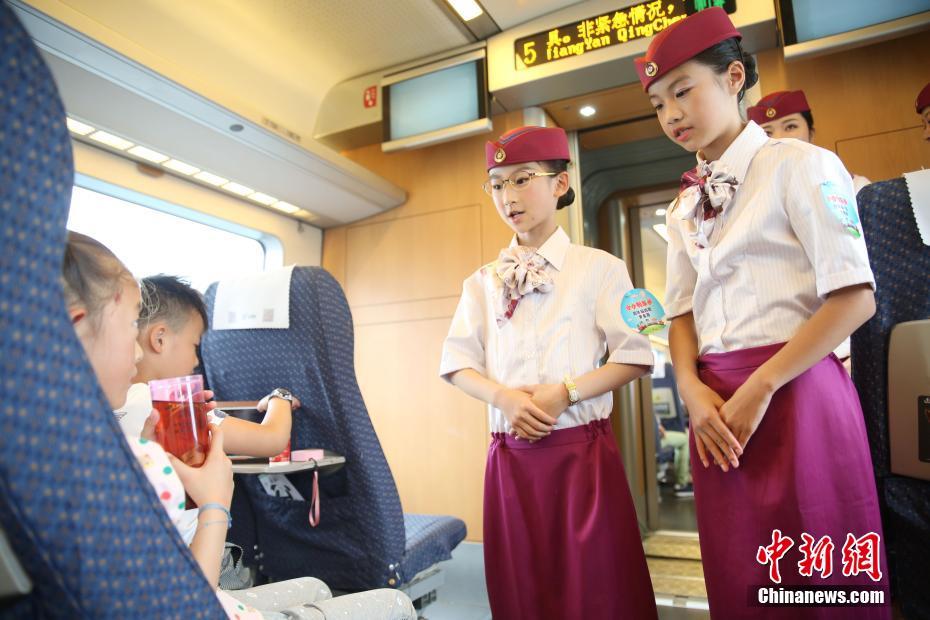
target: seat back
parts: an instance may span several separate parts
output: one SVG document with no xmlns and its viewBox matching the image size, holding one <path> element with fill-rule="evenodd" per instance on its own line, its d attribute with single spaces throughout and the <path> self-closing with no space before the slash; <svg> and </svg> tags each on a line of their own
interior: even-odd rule
<svg viewBox="0 0 930 620">
<path fill-rule="evenodd" d="M 358 590 L 400 584 L 397 573 L 405 551 L 405 531 L 401 506 L 395 483 L 364 404 L 355 376 L 353 324 L 348 304 L 338 282 L 322 268 L 298 266 L 292 273 L 289 304 L 290 328 L 276 329 L 207 331 L 202 341 L 201 355 L 209 383 L 220 400 L 257 400 L 278 386 L 291 389 L 303 404 L 295 413 L 291 439 L 292 449 L 325 448 L 347 457 L 346 466 L 337 473 L 320 477 L 321 521 L 317 528 L 308 526 L 308 503 L 269 496 L 256 476 L 238 476 L 234 509 L 252 511 L 251 532 L 236 526 L 236 513 L 231 538 L 245 549 L 247 561 L 257 564 L 265 575 L 274 580 L 306 576 L 318 577 L 337 590 Z M 311 474 L 296 474 L 288 476 L 303 496 L 310 499 Z M 216 289 L 213 284 L 205 297 L 211 316 Z"/>
<path fill-rule="evenodd" d="M 889 340 L 892 329 L 899 323 L 930 318 L 930 247 L 923 244 L 919 235 L 905 179 L 898 179 L 871 184 L 857 194 L 861 222 L 876 282 L 876 314 L 853 334 L 851 345 L 853 376 L 862 404 L 882 511 L 892 584 L 907 617 L 919 617 L 930 608 L 930 589 L 926 588 L 926 560 L 930 555 L 930 482 L 892 474 L 890 466 L 888 411 L 888 364 Z"/>
<path fill-rule="evenodd" d="M 74 172 L 65 114 L 52 77 L 31 40 L 5 2 L 0 2 L 0 229 L 4 251 L 0 252 L 0 383 L 0 524 L 33 586 L 33 591 L 6 604 L 3 617 L 93 618 L 126 617 L 224 618 L 221 606 L 170 521 L 124 439 L 69 321 L 60 280 L 67 215 Z"/>
</svg>

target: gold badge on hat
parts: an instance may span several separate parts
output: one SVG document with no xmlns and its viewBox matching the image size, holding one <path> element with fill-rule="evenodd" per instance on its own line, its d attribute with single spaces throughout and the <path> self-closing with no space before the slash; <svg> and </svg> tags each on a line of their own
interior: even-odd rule
<svg viewBox="0 0 930 620">
<path fill-rule="evenodd" d="M 502 147 L 498 147 L 494 154 L 494 160 L 497 164 L 503 162 L 506 158 L 506 152 Z"/>
<path fill-rule="evenodd" d="M 657 74 L 658 70 L 658 65 L 654 62 L 647 62 L 644 68 L 644 72 L 647 77 L 653 77 Z"/>
<path fill-rule="evenodd" d="M 766 109 L 765 113 L 766 117 L 771 119 L 775 117 L 777 113 L 775 108 L 774 107 L 770 107 Z"/>
</svg>

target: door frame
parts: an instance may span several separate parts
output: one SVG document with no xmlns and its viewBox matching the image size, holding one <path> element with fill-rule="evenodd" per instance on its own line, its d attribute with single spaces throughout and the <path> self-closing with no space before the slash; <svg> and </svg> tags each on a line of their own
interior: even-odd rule
<svg viewBox="0 0 930 620">
<path fill-rule="evenodd" d="M 641 530 L 644 534 L 659 531 L 659 491 L 655 482 L 657 474 L 652 399 L 652 379 L 647 375 L 621 388 L 615 395 L 614 429 L 621 451 Z M 602 209 L 608 209 L 606 219 L 611 235 L 601 243 L 615 253 L 619 249 L 621 259 L 626 263 L 634 287 L 644 288 L 645 278 L 640 234 L 640 213 L 642 208 L 669 203 L 677 196 L 679 189 L 676 183 L 624 191 L 614 194 L 603 204 Z"/>
</svg>

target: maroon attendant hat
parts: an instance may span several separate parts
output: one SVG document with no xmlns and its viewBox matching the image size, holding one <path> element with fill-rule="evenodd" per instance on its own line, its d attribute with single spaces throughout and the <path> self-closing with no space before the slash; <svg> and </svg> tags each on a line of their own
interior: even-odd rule
<svg viewBox="0 0 930 620">
<path fill-rule="evenodd" d="M 917 97 L 915 104 L 916 111 L 919 115 L 926 107 L 930 106 L 930 83 L 928 83 L 920 92 Z"/>
<path fill-rule="evenodd" d="M 653 38 L 644 57 L 635 59 L 635 67 L 645 92 L 655 80 L 683 64 L 701 52 L 729 38 L 742 38 L 741 34 L 735 27 L 722 7 L 713 7 L 701 11 L 674 23 Z"/>
<path fill-rule="evenodd" d="M 779 91 L 771 93 L 759 100 L 756 105 L 747 108 L 748 119 L 759 124 L 766 123 L 791 114 L 810 111 L 810 107 L 802 90 L 793 91 Z"/>
<path fill-rule="evenodd" d="M 486 141 L 486 161 L 488 170 L 498 166 L 539 161 L 558 160 L 570 160 L 567 137 L 563 129 L 555 127 L 524 126 L 505 133 L 496 141 Z"/>
</svg>

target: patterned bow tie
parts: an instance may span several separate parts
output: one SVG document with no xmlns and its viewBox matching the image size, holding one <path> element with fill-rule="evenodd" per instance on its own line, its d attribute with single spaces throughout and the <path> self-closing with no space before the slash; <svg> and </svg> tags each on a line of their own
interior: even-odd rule
<svg viewBox="0 0 930 620">
<path fill-rule="evenodd" d="M 727 207 L 739 186 L 739 182 L 724 164 L 718 162 L 708 163 L 702 160 L 695 169 L 688 171 L 682 175 L 679 195 L 674 212 L 679 219 L 692 222 L 695 229 L 690 235 L 700 249 L 707 247 L 718 215 Z"/>
<path fill-rule="evenodd" d="M 521 246 L 514 246 L 502 250 L 497 261 L 492 264 L 495 283 L 498 288 L 498 307 L 496 313 L 497 324 L 499 328 L 512 317 L 521 298 L 526 295 L 535 291 L 546 293 L 552 289 L 553 283 L 552 277 L 545 269 L 547 263 L 546 259 L 536 253 L 536 248 Z"/>
</svg>

